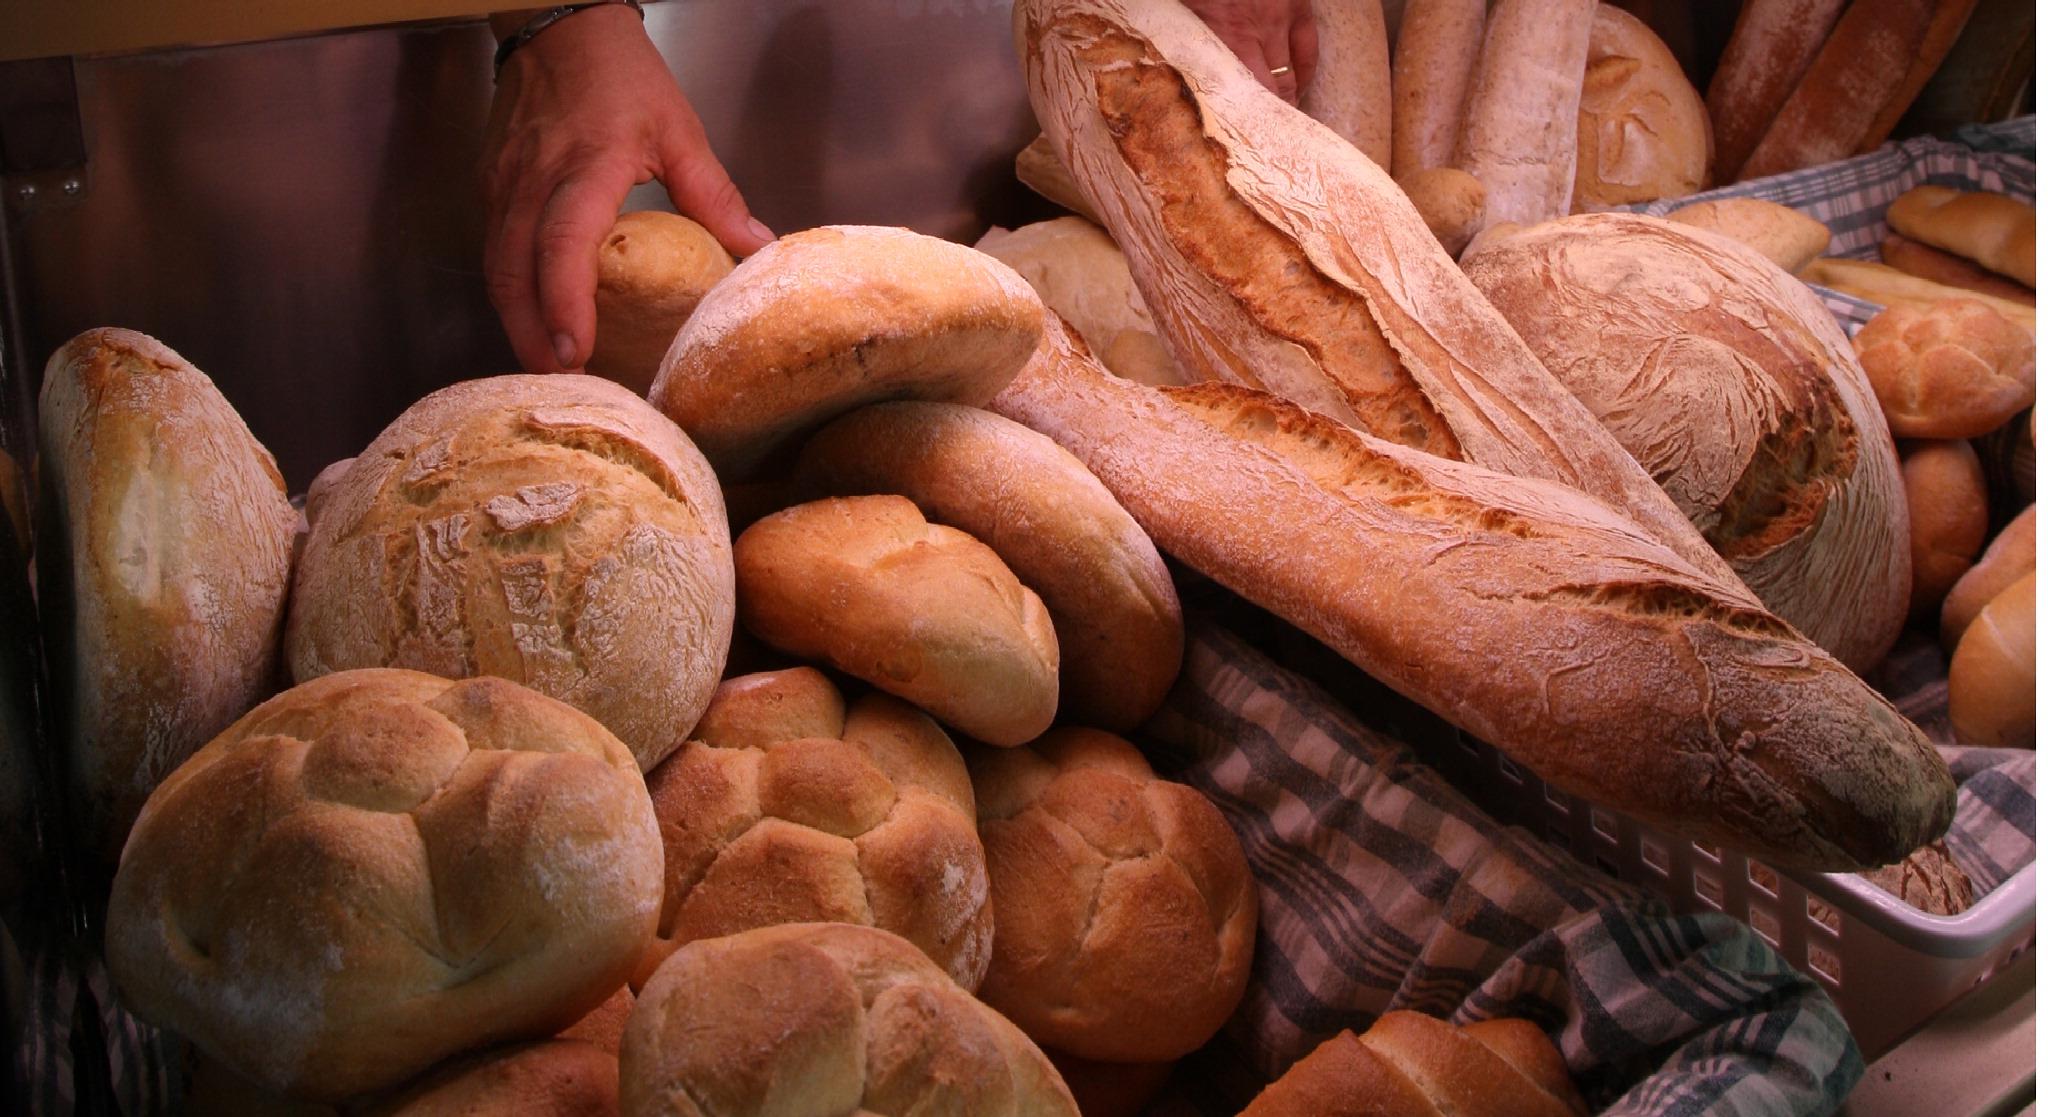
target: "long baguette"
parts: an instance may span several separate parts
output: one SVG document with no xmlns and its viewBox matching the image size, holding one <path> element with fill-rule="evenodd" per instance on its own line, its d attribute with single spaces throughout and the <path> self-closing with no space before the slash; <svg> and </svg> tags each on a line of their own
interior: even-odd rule
<svg viewBox="0 0 2048 1117">
<path fill-rule="evenodd" d="M 1300 110 L 1334 130 L 1383 168 L 1390 164 L 1392 139 L 1391 74 L 1387 31 L 1383 6 L 1371 0 L 1311 0 L 1317 27 L 1317 65 L 1311 82 L 1300 94 Z"/>
<path fill-rule="evenodd" d="M 1947 251 L 1894 232 L 1887 232 L 1880 246 L 1880 260 L 1887 266 L 1915 277 L 2004 299 L 2029 307 L 2036 303 L 2033 289 L 1996 274 L 1972 261 Z"/>
<path fill-rule="evenodd" d="M 1483 40 L 1486 0 L 1412 0 L 1404 13 L 1393 58 L 1392 81 L 1393 136 L 1391 173 L 1400 180 L 1425 170 L 1451 165 L 1463 130 L 1466 99 Z"/>
<path fill-rule="evenodd" d="M 1839 869 L 1893 862 L 1943 832 L 1954 810 L 1954 785 L 1924 737 L 1863 682 L 1775 617 L 1705 578 L 1627 519 L 1576 491 L 1443 460 L 1361 434 L 1265 394 L 1223 385 L 1197 385 L 1180 404 L 1161 391 L 1112 379 L 1064 332 L 1055 332 L 991 408 L 1046 434 L 1083 461 L 1159 545 L 1181 561 L 1308 632 L 1387 684 L 1571 792 L 1683 834 L 1792 866 Z"/>
<path fill-rule="evenodd" d="M 1710 80 L 1707 97 L 1708 116 L 1714 128 L 1713 179 L 1717 182 L 1732 182 L 1823 47 L 1847 0 L 1745 0 L 1731 37 Z"/>
<path fill-rule="evenodd" d="M 1854 0 L 1737 175 L 1741 179 L 1773 175 L 1841 159 L 1857 151 L 1864 136 L 1907 78 L 1921 42 L 1933 24 L 1939 0 Z"/>
<path fill-rule="evenodd" d="M 1048 138 L 1125 253 L 1162 335 L 1190 376 L 1259 386 L 1344 422 L 1428 451 L 1579 488 L 1639 518 L 1656 537 L 1740 595 L 1748 592 L 1650 477 L 1551 374 L 1449 258 L 1406 196 L 1385 172 L 1335 134 L 1271 97 L 1203 25 L 1175 0 L 1022 0 L 1016 5 L 1017 39 L 1034 108 Z"/>
<path fill-rule="evenodd" d="M 1990 306 L 2005 318 L 2032 331 L 2035 327 L 2035 308 L 2015 301 L 1914 276 L 1880 263 L 1858 259 L 1823 257 L 1811 263 L 1799 273 L 1799 278 L 1883 306 L 1932 303 L 1954 298 L 1976 299 Z"/>
<path fill-rule="evenodd" d="M 1977 0 L 1940 0 L 1933 17 L 1918 43 L 1914 58 L 1901 77 L 1890 98 L 1878 111 L 1853 151 L 1868 152 L 1883 144 L 1954 47 L 1977 4 Z"/>
<path fill-rule="evenodd" d="M 1466 121 L 1455 164 L 1476 176 L 1487 189 L 1485 225 L 1504 221 L 1527 224 L 1569 214 L 1576 175 L 1579 103 L 1597 0 L 1498 0 L 1488 18 L 1485 39 L 1466 105 Z"/>
</svg>

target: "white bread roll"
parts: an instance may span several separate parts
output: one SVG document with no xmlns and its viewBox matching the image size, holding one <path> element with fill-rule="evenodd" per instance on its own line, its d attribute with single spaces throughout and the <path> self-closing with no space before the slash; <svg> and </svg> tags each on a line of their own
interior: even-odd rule
<svg viewBox="0 0 2048 1117">
<path fill-rule="evenodd" d="M 1910 520 L 1912 573 L 1911 612 L 1921 616 L 1935 609 L 1981 554 L 1988 530 L 1989 502 L 1986 480 L 1974 449 L 1964 440 L 1907 443 L 1902 449 L 1902 470 Z"/>
<path fill-rule="evenodd" d="M 1943 601 L 1940 622 L 1941 641 L 1944 648 L 1952 652 L 1964 631 L 1986 604 L 2006 588 L 2036 567 L 2036 527 L 2035 506 L 2030 504 L 2000 531 L 1977 562 L 1957 581 Z"/>
<path fill-rule="evenodd" d="M 1180 604 L 1169 573 L 1148 537 L 1084 466 L 1047 437 L 993 413 L 949 404 L 905 402 L 872 405 L 835 421 L 807 443 L 799 459 L 797 482 L 808 495 L 895 493 L 911 498 L 928 519 L 960 529 L 988 546 L 1044 602 L 1056 632 L 1060 656 L 1060 713 L 1065 720 L 1120 731 L 1132 731 L 1160 706 L 1180 671 L 1184 640 Z M 1048 329 L 1066 328 L 1054 318 Z"/>
<path fill-rule="evenodd" d="M 265 1089 L 313 1100 L 350 1098 L 402 1083 L 453 1054 L 501 1041 L 545 1036 L 577 1019 L 621 985 L 653 929 L 661 899 L 661 838 L 632 753 L 597 722 L 572 708 L 500 678 L 452 681 L 411 671 L 372 669 L 327 675 L 275 697 L 239 720 L 166 779 L 142 811 L 115 879 L 107 921 L 106 960 L 126 1006 L 146 1021 L 176 1031 Z"/>
<path fill-rule="evenodd" d="M 1965 191 L 1929 184 L 1909 190 L 1893 201 L 1886 211 L 1887 224 L 1912 239 L 1956 253 L 1992 271 L 2033 287 L 2035 270 L 2035 221 L 2033 207 L 2016 199 L 1985 191 Z"/>
<path fill-rule="evenodd" d="M 668 959 L 643 991 L 627 1029 L 621 1056 L 621 1098 L 624 1117 L 773 1117 L 784 1114 L 957 1114 L 963 1117 L 1079 1117 L 1071 1096 L 1045 1057 L 1014 1025 L 955 985 L 914 946 L 882 930 L 842 924 L 790 924 L 692 943 Z"/>
<path fill-rule="evenodd" d="M 734 261 L 708 230 L 687 217 L 660 211 L 637 211 L 621 215 L 600 243 L 598 254 L 598 281 L 595 293 L 596 336 L 587 371 L 619 383 L 639 394 L 647 394 L 669 345 L 705 294 L 734 268 Z"/>
<path fill-rule="evenodd" d="M 2035 574 L 2031 571 L 1991 600 L 1971 623 L 1956 647 L 1949 678 L 1949 714 L 1959 742 L 2007 748 L 2032 748 L 2035 742 L 2036 709 L 2035 698 L 2036 660 Z"/>
<path fill-rule="evenodd" d="M 1696 193 L 1706 185 L 1712 136 L 1705 106 L 1675 57 L 1654 31 L 1630 14 L 1604 2 L 1596 8 L 1585 62 L 1584 79 L 1577 110 L 1576 176 L 1570 199 L 1573 213 Z"/>
<path fill-rule="evenodd" d="M 1690 204 L 1669 212 L 1667 219 L 1700 228 L 1737 241 L 1757 251 L 1788 272 L 1796 275 L 1825 252 L 1833 235 L 1826 225 L 1797 210 L 1759 198 L 1736 197 Z"/>
<path fill-rule="evenodd" d="M 1856 672 L 1875 665 L 1895 641 L 1904 622 L 1911 574 L 1905 499 L 1897 460 L 1882 412 L 1839 326 L 1811 290 L 1754 251 L 1687 226 L 1635 214 L 1586 214 L 1519 230 L 1468 256 L 1465 269 L 1554 373 L 1645 467 L 1766 605 Z"/>
<path fill-rule="evenodd" d="M 1960 298 L 1925 304 L 1903 304 L 1882 310 L 1857 334 L 1853 345 L 1895 436 L 1904 438 L 1972 438 L 1993 432 L 2035 401 L 2035 342 L 2032 334 L 1977 299 Z"/>
<path fill-rule="evenodd" d="M 733 627 L 733 574 L 723 499 L 711 469 L 680 430 L 629 391 L 601 378 L 559 374 L 505 376 L 455 384 L 415 403 L 372 442 L 326 498 L 312 531 L 293 591 L 286 647 L 296 680 L 363 665 L 409 667 L 457 679 L 486 673 L 512 679 L 585 710 L 627 742 L 645 771 L 678 747 L 710 699 L 725 662 Z"/>
<path fill-rule="evenodd" d="M 727 481 L 748 479 L 817 426 L 864 403 L 901 397 L 981 405 L 1013 377 L 1031 353 L 1040 331 L 1043 305 L 1029 285 L 1010 268 L 970 248 L 903 229 L 829 225 L 785 236 L 752 255 L 700 302 L 667 354 L 648 398 L 687 432 Z"/>
<path fill-rule="evenodd" d="M 1078 217 L 1062 217 L 1009 230 L 992 227 L 974 246 L 1007 264 L 1026 279 L 1051 311 L 1073 326 L 1113 372 L 1138 382 L 1159 385 L 1187 382 L 1162 343 L 1121 251 L 1103 229 Z"/>
<path fill-rule="evenodd" d="M 658 934 L 634 979 L 642 983 L 678 946 L 777 923 L 842 922 L 876 926 L 901 936 L 926 953 L 966 990 L 977 989 L 988 966 L 992 921 L 987 875 L 966 766 L 949 738 L 929 717 L 889 695 L 869 693 L 848 708 L 831 682 L 814 668 L 796 668 L 724 681 L 689 743 L 649 776 L 649 789 L 662 830 L 667 884 Z"/>
<path fill-rule="evenodd" d="M 38 601 L 74 823 L 93 860 L 112 866 L 144 800 L 166 775 L 273 690 L 297 517 L 273 459 L 204 374 L 152 337 L 122 329 L 95 329 L 71 339 L 52 356 L 44 372 L 39 407 L 43 533 L 37 557 Z"/>
<path fill-rule="evenodd" d="M 972 737 L 994 745 L 1018 745 L 1044 732 L 1058 709 L 1059 650 L 1052 622 L 1040 598 L 1021 583 L 993 551 L 963 531 L 926 522 L 913 502 L 895 494 L 814 500 L 762 518 L 735 541 L 741 622 L 753 635 L 791 656 L 823 662 L 904 699 Z"/>
</svg>

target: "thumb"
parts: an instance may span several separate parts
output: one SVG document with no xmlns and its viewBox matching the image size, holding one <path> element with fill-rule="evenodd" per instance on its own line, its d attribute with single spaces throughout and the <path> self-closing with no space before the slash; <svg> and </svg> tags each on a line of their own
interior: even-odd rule
<svg viewBox="0 0 2048 1117">
<path fill-rule="evenodd" d="M 695 136 L 677 141 L 666 154 L 662 181 L 677 211 L 704 226 L 728 251 L 739 257 L 748 256 L 774 239 L 774 233 L 751 215 L 745 201 L 698 131 Z"/>
</svg>

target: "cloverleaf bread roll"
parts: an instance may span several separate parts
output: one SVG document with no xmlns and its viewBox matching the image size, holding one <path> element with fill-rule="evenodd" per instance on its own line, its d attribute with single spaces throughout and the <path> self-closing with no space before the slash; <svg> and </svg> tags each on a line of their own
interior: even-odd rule
<svg viewBox="0 0 2048 1117">
<path fill-rule="evenodd" d="M 1057 711 L 1060 652 L 1050 617 L 1038 595 L 1023 585 L 994 552 L 966 532 L 926 522 L 913 502 L 895 494 L 816 500 L 763 517 L 735 541 L 741 621 L 752 634 L 789 655 L 823 662 L 904 699 L 972 737 L 994 745 L 1019 745 L 1045 731 Z"/>
<path fill-rule="evenodd" d="M 180 763 L 273 690 L 297 517 L 273 459 L 206 375 L 155 339 L 129 330 L 95 328 L 65 343 L 46 365 L 39 401 L 42 525 L 38 532 L 38 598 L 73 818 L 94 859 L 111 867 L 147 795 Z"/>
<path fill-rule="evenodd" d="M 641 981 L 682 944 L 777 923 L 845 922 L 879 926 L 913 942 L 968 991 L 979 986 L 988 963 L 992 922 L 986 871 L 966 766 L 946 734 L 927 716 L 887 694 L 865 694 L 849 710 L 831 681 L 813 668 L 798 668 L 727 679 L 687 745 L 650 775 L 648 786 L 662 830 L 667 886 L 657 938 L 636 979 Z"/>
<path fill-rule="evenodd" d="M 1077 217 L 1062 217 L 1009 230 L 992 227 L 974 247 L 1006 263 L 1027 280 L 1052 312 L 1073 326 L 1114 373 L 1139 382 L 1160 385 L 1186 382 L 1162 343 L 1119 247 L 1100 227 Z"/>
<path fill-rule="evenodd" d="M 988 546 L 1019 579 L 1043 600 L 1058 637 L 1060 710 L 1065 719 L 1121 731 L 1133 730 L 1159 707 L 1179 673 L 1184 640 L 1180 605 L 1168 571 L 1149 538 L 1085 467 L 1044 435 L 990 412 L 950 404 L 903 402 L 873 405 L 836 420 L 808 442 L 799 459 L 797 482 L 809 492 L 833 495 L 896 493 L 910 498 L 928 519 L 960 529 Z M 1064 329 L 1055 318 L 1047 328 Z"/>
<path fill-rule="evenodd" d="M 706 293 L 735 267 L 733 259 L 708 231 L 691 219 L 659 210 L 622 213 L 599 245 L 595 304 L 597 332 L 587 371 L 646 394 L 674 337 Z"/>
<path fill-rule="evenodd" d="M 2008 748 L 2033 748 L 2036 722 L 2035 699 L 2036 657 L 2035 574 L 2031 571 L 1991 600 L 1970 624 L 1956 647 L 1949 678 L 1949 715 L 1960 743 Z"/>
<path fill-rule="evenodd" d="M 1880 311 L 1856 336 L 1853 346 L 1881 405 L 1891 432 L 1902 438 L 1971 438 L 1993 432 L 2034 401 L 2035 343 L 2032 334 L 1976 299 L 1959 298 L 1927 304 L 1903 304 Z"/>
<path fill-rule="evenodd" d="M 1706 184 L 1712 131 L 1704 105 L 1679 63 L 1656 33 L 1635 17 L 1611 5 L 1598 4 L 1593 18 L 1577 112 L 1576 178 L 1572 189 L 1571 210 L 1579 212 L 1696 193 Z"/>
<path fill-rule="evenodd" d="M 667 354 L 648 398 L 687 432 L 728 482 L 747 478 L 818 425 L 865 403 L 902 397 L 981 405 L 1013 377 L 1031 353 L 1040 332 L 1044 304 L 1012 269 L 971 248 L 902 229 L 829 225 L 785 236 L 745 260 L 700 303 Z"/>
<path fill-rule="evenodd" d="M 1998 533 L 1976 564 L 1959 579 L 1944 599 L 1940 619 L 1941 642 L 1946 650 L 1953 651 L 1962 634 L 1986 604 L 2006 588 L 2036 567 L 2036 527 L 2035 506 L 2030 504 Z"/>
<path fill-rule="evenodd" d="M 1755 252 L 1683 225 L 1633 214 L 1586 214 L 1519 230 L 1467 256 L 1465 269 L 1552 371 L 1645 467 L 1764 604 L 1854 671 L 1874 666 L 1896 640 L 1904 621 L 1911 574 L 1904 492 L 1885 418 L 1840 327 L 1811 290 Z"/>
<path fill-rule="evenodd" d="M 1135 746 L 1095 729 L 1061 728 L 1023 749 L 975 751 L 970 765 L 995 902 L 995 948 L 981 996 L 1039 1044 L 1095 1061 L 1156 1062 L 1174 1059 L 1200 1048 L 1228 1019 L 1246 988 L 1257 921 L 1257 900 L 1246 859 L 1222 813 L 1196 790 L 1157 778 Z"/>
<path fill-rule="evenodd" d="M 1045 1057 L 1014 1025 L 961 989 L 915 947 L 883 930 L 842 924 L 797 924 L 768 927 L 687 945 L 666 961 L 640 995 L 621 1052 L 621 1112 L 627 1117 L 771 1117 L 783 1114 L 837 1114 L 904 1117 L 943 1113 L 971 1117 L 1078 1117 L 1071 1096 Z"/>
<path fill-rule="evenodd" d="M 1533 1117 L 1582 1117 L 1587 1111 L 1555 1043 L 1535 1023 L 1515 1018 L 1493 1018 L 1462 1027 L 1407 1009 L 1382 1014 L 1363 1035 L 1345 1029 L 1302 1058 L 1257 1096 L 1241 1117 L 1291 1117 L 1312 1112 L 1320 1117 L 1452 1117 L 1511 1114 Z"/>
<path fill-rule="evenodd" d="M 139 817 L 113 884 L 105 952 L 124 1005 L 152 1024 L 174 1030 L 263 1088 L 311 1100 L 341 1100 L 400 1084 L 453 1054 L 504 1041 L 548 1036 L 599 1004 L 624 981 L 652 932 L 661 899 L 661 847 L 652 809 L 633 755 L 595 719 L 504 679 L 448 680 L 412 671 L 371 669 L 327 675 L 287 691 L 244 716 L 163 781 Z"/>
<path fill-rule="evenodd" d="M 1786 271 L 1796 275 L 1825 252 L 1833 235 L 1826 225 L 1794 209 L 1759 198 L 1735 197 L 1690 204 L 1671 211 L 1666 218 L 1737 240 L 1760 253 Z"/>
</svg>

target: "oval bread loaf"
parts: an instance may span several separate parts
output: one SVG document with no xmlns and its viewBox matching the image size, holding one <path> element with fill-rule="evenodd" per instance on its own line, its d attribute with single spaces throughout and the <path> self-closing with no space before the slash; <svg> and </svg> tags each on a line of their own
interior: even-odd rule
<svg viewBox="0 0 2048 1117">
<path fill-rule="evenodd" d="M 926 522 L 914 503 L 899 495 L 875 495 L 813 501 L 765 517 L 746 530 L 735 543 L 741 621 L 749 631 L 785 653 L 829 664 L 918 706 L 947 724 L 991 745 L 1018 745 L 1040 734 L 1051 724 L 1058 704 L 1059 650 L 1052 622 L 1040 598 L 1021 583 L 992 550 L 963 531 Z"/>
<path fill-rule="evenodd" d="M 733 260 L 707 229 L 687 217 L 659 211 L 638 211 L 620 215 L 599 246 L 595 304 L 597 331 L 587 371 L 619 383 L 639 394 L 647 394 L 670 344 L 706 293 L 735 268 Z"/>
<path fill-rule="evenodd" d="M 665 357 L 649 398 L 689 434 L 727 481 L 745 478 L 819 424 L 864 403 L 901 398 L 940 400 L 980 406 L 1013 377 L 1030 355 L 1041 330 L 1043 305 L 1029 285 L 1009 267 L 974 249 L 902 229 L 829 225 L 785 236 L 748 258 L 701 302 Z"/>
<path fill-rule="evenodd" d="M 1965 630 L 1952 659 L 1949 680 L 1949 715 L 1960 743 L 2009 748 L 2033 748 L 2035 740 L 2035 645 L 2036 641 L 2035 574 L 2031 571 L 1991 600 Z"/>
<path fill-rule="evenodd" d="M 1905 447 L 1902 465 L 1911 531 L 1912 612 L 1920 615 L 1937 608 L 1959 579 L 1978 561 L 1988 530 L 1988 491 L 1981 465 L 1972 446 L 1964 440 L 1913 443 Z"/>
<path fill-rule="evenodd" d="M 1884 308 L 1855 336 L 1854 347 L 1894 434 L 1903 438 L 1972 438 L 1992 432 L 2034 402 L 2035 344 L 2032 334 L 1976 299 L 1958 298 L 1927 304 L 1902 304 Z"/>
<path fill-rule="evenodd" d="M 205 374 L 155 339 L 126 329 L 95 329 L 75 337 L 50 357 L 38 401 L 43 525 L 38 536 L 38 595 L 73 815 L 93 860 L 112 866 L 144 800 L 165 776 L 274 689 L 297 516 L 273 459 Z"/>
<path fill-rule="evenodd" d="M 874 405 L 841 418 L 814 436 L 799 456 L 798 483 L 809 492 L 832 495 L 895 493 L 911 498 L 929 520 L 958 528 L 984 543 L 1044 602 L 1058 637 L 1060 710 L 1067 720 L 1114 730 L 1133 730 L 1161 704 L 1179 672 L 1183 648 L 1182 615 L 1170 575 L 1148 537 L 1079 461 L 1045 436 L 991 412 L 948 404 L 903 402 Z"/>
<path fill-rule="evenodd" d="M 2035 506 L 2030 504 L 1994 538 L 1981 557 L 1955 584 L 1943 601 L 1940 623 L 1941 641 L 1945 649 L 1952 651 L 1965 629 L 1987 603 L 2014 582 L 2036 568 L 2036 529 Z"/>
<path fill-rule="evenodd" d="M 1584 80 L 1578 103 L 1576 176 L 1571 201 L 1574 213 L 1696 193 L 1706 184 L 1712 133 L 1704 104 L 1669 48 L 1646 24 L 1619 8 L 1602 3 L 1595 10 L 1585 64 Z"/>
<path fill-rule="evenodd" d="M 1666 219 L 1694 226 L 1736 240 L 1759 252 L 1789 273 L 1797 274 L 1826 251 L 1833 235 L 1825 224 L 1797 210 L 1759 198 L 1733 197 L 1689 204 L 1670 211 Z"/>
</svg>

